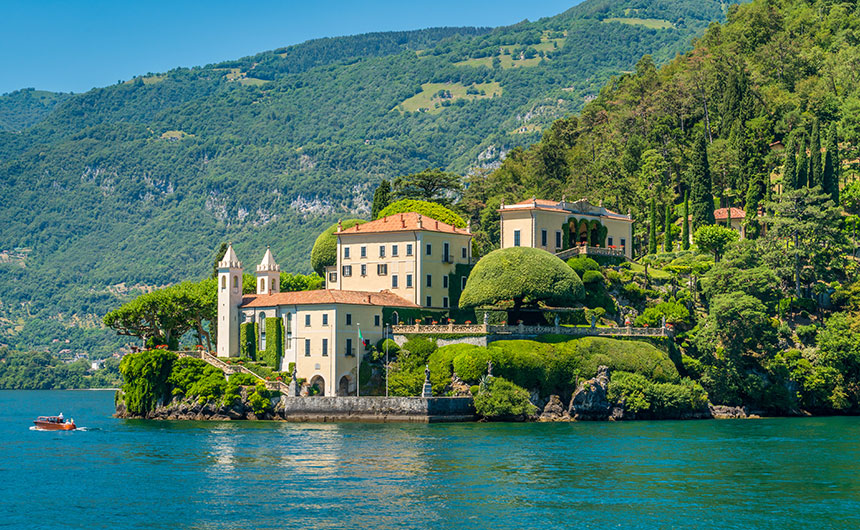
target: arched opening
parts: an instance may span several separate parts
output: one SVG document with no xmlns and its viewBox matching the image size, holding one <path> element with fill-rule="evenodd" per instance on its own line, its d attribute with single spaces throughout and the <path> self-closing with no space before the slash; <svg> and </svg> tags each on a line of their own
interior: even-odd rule
<svg viewBox="0 0 860 530">
<path fill-rule="evenodd" d="M 238 276 L 233 275 L 233 288 L 234 290 L 238 289 Z"/>
<path fill-rule="evenodd" d="M 314 395 L 325 396 L 325 382 L 322 376 L 316 375 L 311 379 L 310 383 L 310 387 Z"/>
<path fill-rule="evenodd" d="M 392 314 L 391 320 L 391 324 L 394 325 L 398 325 L 399 321 L 399 313 L 395 310 Z"/>
<path fill-rule="evenodd" d="M 223 290 L 227 288 L 227 280 L 226 276 L 223 276 L 221 279 L 221 289 Z"/>
<path fill-rule="evenodd" d="M 341 378 L 338 385 L 338 389 L 337 396 L 347 396 L 351 395 L 350 392 L 350 386 L 351 378 L 345 374 Z"/>
<path fill-rule="evenodd" d="M 600 237 L 600 226 L 601 226 L 599 222 L 593 222 L 590 228 L 589 233 L 589 244 L 592 246 L 601 246 Z"/>
<path fill-rule="evenodd" d="M 588 245 L 588 222 L 584 219 L 579 222 L 576 241 L 580 244 Z"/>
<path fill-rule="evenodd" d="M 265 292 L 266 288 L 266 282 L 265 278 L 260 278 L 259 287 L 260 293 Z"/>
</svg>

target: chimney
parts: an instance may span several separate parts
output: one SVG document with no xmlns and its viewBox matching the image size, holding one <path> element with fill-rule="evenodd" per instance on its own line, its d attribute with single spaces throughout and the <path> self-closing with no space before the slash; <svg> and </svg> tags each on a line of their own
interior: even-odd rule
<svg viewBox="0 0 860 530">
<path fill-rule="evenodd" d="M 536 196 L 533 195 L 532 201 L 533 203 L 533 207 L 536 207 L 537 205 L 536 200 Z"/>
<path fill-rule="evenodd" d="M 402 214 L 401 216 L 401 222 L 402 228 L 406 228 L 404 216 Z"/>
<path fill-rule="evenodd" d="M 435 220 L 435 228 L 437 231 L 439 227 L 439 223 L 438 220 Z"/>
<path fill-rule="evenodd" d="M 421 214 L 418 214 L 417 219 L 417 226 L 420 230 L 421 229 L 423 228 L 423 219 Z"/>
<path fill-rule="evenodd" d="M 471 233 L 471 219 L 468 219 L 466 229 L 467 233 Z"/>
<path fill-rule="evenodd" d="M 342 226 L 342 222 L 339 218 L 337 226 L 337 232 L 341 232 L 343 230 Z"/>
</svg>

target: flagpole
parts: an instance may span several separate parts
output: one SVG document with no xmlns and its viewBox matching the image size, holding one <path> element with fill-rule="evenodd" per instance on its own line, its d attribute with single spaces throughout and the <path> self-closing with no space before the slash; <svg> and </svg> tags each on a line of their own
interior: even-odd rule
<svg viewBox="0 0 860 530">
<path fill-rule="evenodd" d="M 362 345 L 361 342 L 361 338 L 360 323 L 357 323 L 357 334 L 356 359 L 356 397 L 360 397 L 360 350 Z"/>
<path fill-rule="evenodd" d="M 390 396 L 389 395 L 389 355 L 388 334 L 389 329 L 387 325 L 384 329 L 384 334 L 385 354 L 386 358 L 385 362 L 386 372 L 385 370 L 386 393 L 386 397 Z"/>
</svg>

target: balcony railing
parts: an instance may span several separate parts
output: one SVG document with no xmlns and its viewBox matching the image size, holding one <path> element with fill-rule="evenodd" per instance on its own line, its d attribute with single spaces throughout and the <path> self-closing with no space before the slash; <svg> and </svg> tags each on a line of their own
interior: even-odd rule
<svg viewBox="0 0 860 530">
<path fill-rule="evenodd" d="M 393 325 L 390 330 L 394 334 L 453 334 L 476 335 L 523 335 L 534 336 L 550 334 L 556 334 L 578 336 L 627 336 L 650 337 L 669 337 L 670 329 L 666 327 L 584 327 L 525 325 L 441 324 L 431 325 L 416 324 L 412 325 Z"/>
<path fill-rule="evenodd" d="M 593 255 L 617 257 L 625 257 L 625 250 L 622 248 L 609 248 L 581 245 L 572 248 L 556 252 L 556 256 L 564 260 L 581 255 L 585 256 L 589 255 Z"/>
</svg>

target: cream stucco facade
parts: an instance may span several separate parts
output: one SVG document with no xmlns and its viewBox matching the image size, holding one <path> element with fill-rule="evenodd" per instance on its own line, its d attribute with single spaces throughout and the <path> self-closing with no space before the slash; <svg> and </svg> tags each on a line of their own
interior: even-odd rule
<svg viewBox="0 0 860 530">
<path fill-rule="evenodd" d="M 613 212 L 601 206 L 594 206 L 584 199 L 576 202 L 531 199 L 516 204 L 500 206 L 500 248 L 519 246 L 539 248 L 555 254 L 578 245 L 585 244 L 589 246 L 615 249 L 628 258 L 632 258 L 633 222 L 632 217 Z"/>
</svg>

